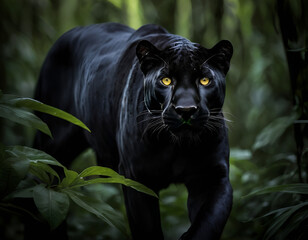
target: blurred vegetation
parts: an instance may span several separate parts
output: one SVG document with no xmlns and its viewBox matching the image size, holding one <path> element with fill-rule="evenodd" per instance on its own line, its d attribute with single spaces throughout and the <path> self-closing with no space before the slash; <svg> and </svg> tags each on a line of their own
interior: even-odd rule
<svg viewBox="0 0 308 240">
<path fill-rule="evenodd" d="M 163 26 L 170 32 L 184 36 L 209 48 L 221 39 L 228 39 L 233 43 L 234 53 L 227 79 L 227 94 L 224 108 L 225 116 L 233 122 L 229 126 L 229 131 L 231 150 L 231 179 L 234 191 L 234 202 L 233 209 L 222 238 L 227 240 L 266 239 L 307 239 L 308 233 L 307 207 L 308 155 L 308 93 L 307 68 L 308 64 L 307 51 L 308 8 L 306 0 L 268 0 L 260 2 L 251 0 L 84 0 L 30 0 L 26 1 L 10 0 L 1 0 L 0 5 L 1 46 L 0 71 L 1 75 L 0 88 L 4 92 L 26 97 L 32 97 L 42 63 L 51 46 L 63 33 L 76 26 L 105 22 L 120 22 L 135 28 L 147 23 L 155 23 Z M 160 193 L 163 228 L 167 239 L 177 239 L 189 225 L 186 209 L 187 192 L 182 185 L 173 185 Z M 119 233 L 90 214 L 72 206 L 69 212 L 69 234 L 72 239 L 121 239 Z M 6 145 L 22 145 L 31 146 L 34 130 L 0 119 L 0 141 Z M 103 200 L 124 213 L 123 201 L 120 189 L 110 186 L 94 185 L 86 189 L 96 205 Z M 22 224 L 19 217 L 0 214 L 0 239 L 22 239 Z M 88 151 L 77 159 L 72 166 L 73 170 L 80 171 L 96 162 L 94 154 Z M 247 195 L 264 188 L 262 194 Z"/>
</svg>

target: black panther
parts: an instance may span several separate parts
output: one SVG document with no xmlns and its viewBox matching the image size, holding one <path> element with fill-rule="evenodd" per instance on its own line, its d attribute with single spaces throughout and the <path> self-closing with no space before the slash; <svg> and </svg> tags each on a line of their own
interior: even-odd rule
<svg viewBox="0 0 308 240">
<path fill-rule="evenodd" d="M 50 154 L 63 163 L 67 165 L 87 147 L 94 148 L 99 164 L 110 167 L 126 177 L 142 183 L 157 192 L 173 183 L 184 183 L 188 191 L 188 209 L 191 227 L 179 238 L 199 240 L 219 239 L 231 210 L 232 202 L 232 190 L 229 179 L 229 150 L 227 129 L 222 111 L 225 94 L 225 78 L 228 71 L 233 51 L 230 41 L 222 40 L 209 50 L 182 37 L 168 33 L 164 28 L 156 25 L 146 25 L 136 30 L 120 24 L 107 23 L 75 28 L 61 36 L 51 49 L 42 67 L 35 95 L 36 99 L 71 113 L 81 120 L 91 129 L 92 134 L 67 122 L 42 114 L 38 115 L 50 126 L 54 139 L 38 132 L 34 146 Z M 124 192 L 126 208 L 133 240 L 164 239 L 161 225 L 158 199 L 125 187 Z"/>
</svg>

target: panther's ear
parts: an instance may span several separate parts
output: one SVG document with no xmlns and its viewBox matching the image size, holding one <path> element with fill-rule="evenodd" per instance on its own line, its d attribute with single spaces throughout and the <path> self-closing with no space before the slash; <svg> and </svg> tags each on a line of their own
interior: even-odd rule
<svg viewBox="0 0 308 240">
<path fill-rule="evenodd" d="M 210 50 L 210 55 L 211 55 L 206 62 L 213 65 L 219 69 L 225 74 L 227 74 L 230 65 L 230 61 L 233 54 L 233 48 L 232 43 L 226 40 L 223 40 L 219 42 L 211 49 Z"/>
<path fill-rule="evenodd" d="M 159 53 L 159 50 L 152 44 L 148 41 L 147 40 L 143 40 L 139 42 L 136 48 L 136 54 L 140 62 L 142 59 L 148 56 L 154 55 Z"/>
<path fill-rule="evenodd" d="M 162 60 L 160 56 L 160 51 L 152 44 L 148 41 L 147 40 L 143 40 L 139 42 L 136 48 L 136 54 L 139 60 L 141 67 L 141 69 L 145 75 L 151 68 L 152 68 L 162 63 Z"/>
</svg>

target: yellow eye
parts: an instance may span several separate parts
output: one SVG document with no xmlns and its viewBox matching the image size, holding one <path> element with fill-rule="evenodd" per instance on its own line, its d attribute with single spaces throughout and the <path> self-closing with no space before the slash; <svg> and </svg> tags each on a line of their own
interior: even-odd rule
<svg viewBox="0 0 308 240">
<path fill-rule="evenodd" d="M 204 86 L 205 86 L 209 85 L 210 81 L 210 79 L 205 77 L 201 79 L 200 78 L 200 83 Z"/>
<path fill-rule="evenodd" d="M 171 84 L 172 82 L 173 81 L 169 78 L 166 77 L 161 80 L 161 82 L 165 85 L 167 86 Z"/>
</svg>

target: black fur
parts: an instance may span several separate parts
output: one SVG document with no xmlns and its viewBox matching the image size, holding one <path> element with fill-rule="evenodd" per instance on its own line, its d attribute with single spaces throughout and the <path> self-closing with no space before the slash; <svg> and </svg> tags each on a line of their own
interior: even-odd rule
<svg viewBox="0 0 308 240">
<path fill-rule="evenodd" d="M 42 68 L 36 92 L 35 98 L 41 101 L 69 112 L 83 121 L 92 130 L 91 134 L 71 124 L 43 114 L 38 115 L 50 125 L 54 140 L 38 132 L 34 146 L 49 153 L 65 164 L 69 164 L 71 160 L 87 147 L 91 147 L 95 150 L 99 164 L 112 168 L 129 178 L 139 181 L 157 192 L 172 183 L 184 183 L 189 191 L 188 206 L 191 227 L 179 239 L 219 239 L 230 212 L 232 203 L 232 190 L 229 180 L 229 149 L 226 125 L 221 111 L 225 94 L 225 76 L 229 68 L 229 64 L 232 54 L 232 45 L 227 41 L 221 41 L 211 49 L 207 49 L 184 38 L 169 33 L 164 29 L 155 25 L 146 25 L 136 31 L 123 25 L 109 23 L 76 28 L 64 34 L 51 49 Z M 161 228 L 158 200 L 129 188 L 124 188 L 125 201 L 133 239 L 152 239 L 159 240 L 164 239 Z M 165 77 L 169 77 L 173 81 L 169 86 L 162 85 L 161 79 Z M 210 82 L 206 87 L 198 82 L 204 77 L 209 78 Z"/>
</svg>

